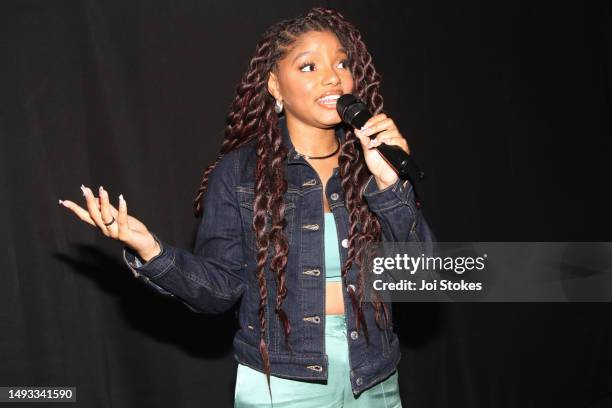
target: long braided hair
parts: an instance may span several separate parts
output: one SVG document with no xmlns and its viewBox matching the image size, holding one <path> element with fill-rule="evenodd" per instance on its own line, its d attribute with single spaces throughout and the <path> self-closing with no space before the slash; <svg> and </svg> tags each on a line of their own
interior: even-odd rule
<svg viewBox="0 0 612 408">
<path fill-rule="evenodd" d="M 299 36 L 310 31 L 329 31 L 334 33 L 347 51 L 350 71 L 354 80 L 354 94 L 367 104 L 372 113 L 380 113 L 383 108 L 383 99 L 379 92 L 380 78 L 358 30 L 337 11 L 323 8 L 313 8 L 304 15 L 277 23 L 270 27 L 256 46 L 256 50 L 247 70 L 238 86 L 228 115 L 224 139 L 216 160 L 206 168 L 194 201 L 196 217 L 202 215 L 201 201 L 207 187 L 209 176 L 224 155 L 255 139 L 257 160 L 255 171 L 253 230 L 256 238 L 257 254 L 256 276 L 259 286 L 260 351 L 269 387 L 270 365 L 265 333 L 267 325 L 265 309 L 269 295 L 265 277 L 265 267 L 270 248 L 275 249 L 269 266 L 276 278 L 275 311 L 284 328 L 285 346 L 291 351 L 290 342 L 291 324 L 282 306 L 288 292 L 285 276 L 289 246 L 284 231 L 286 224 L 284 217 L 285 206 L 283 196 L 287 189 L 283 164 L 287 154 L 287 149 L 282 142 L 282 135 L 277 125 L 278 116 L 274 111 L 274 98 L 269 94 L 267 86 L 268 76 Z M 381 234 L 379 222 L 362 198 L 362 191 L 370 175 L 364 160 L 357 138 L 351 129 L 347 129 L 339 157 L 339 171 L 350 223 L 348 238 L 348 253 L 341 272 L 342 279 L 348 290 L 356 320 L 357 331 L 362 330 L 369 345 L 368 330 L 363 311 L 368 304 L 364 302 L 365 289 L 364 278 L 367 257 L 366 244 L 379 241 Z M 390 318 L 387 306 L 376 297 L 372 303 L 376 313 L 376 324 L 381 329 L 388 327 Z M 347 272 L 354 263 L 360 267 L 356 286 L 347 285 Z M 271 225 L 270 230 L 265 229 L 269 219 Z"/>
</svg>

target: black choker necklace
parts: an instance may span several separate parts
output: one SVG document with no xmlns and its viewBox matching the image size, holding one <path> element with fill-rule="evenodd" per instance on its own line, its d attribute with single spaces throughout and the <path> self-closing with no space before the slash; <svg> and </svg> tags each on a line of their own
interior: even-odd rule
<svg viewBox="0 0 612 408">
<path fill-rule="evenodd" d="M 306 159 L 312 159 L 310 160 L 317 159 L 325 159 L 333 156 L 339 151 L 340 147 L 340 142 L 337 137 L 337 146 L 334 152 L 324 156 L 310 156 L 302 154 L 296 151 L 297 155 L 304 157 Z"/>
</svg>

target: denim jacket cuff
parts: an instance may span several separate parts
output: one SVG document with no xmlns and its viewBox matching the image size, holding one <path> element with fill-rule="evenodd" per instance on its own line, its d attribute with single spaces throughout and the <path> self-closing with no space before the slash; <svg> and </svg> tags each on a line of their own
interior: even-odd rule
<svg viewBox="0 0 612 408">
<path fill-rule="evenodd" d="M 125 264 L 130 268 L 135 278 L 142 278 L 143 281 L 161 293 L 172 296 L 172 294 L 154 283 L 151 280 L 159 277 L 169 270 L 173 263 L 171 255 L 156 234 L 151 233 L 160 248 L 160 253 L 150 259 L 146 262 L 139 257 L 135 251 L 126 246 L 123 249 L 123 257 Z"/>
<path fill-rule="evenodd" d="M 126 246 L 123 247 L 123 259 L 125 263 L 131 270 L 135 277 L 138 278 L 142 275 L 151 278 L 151 279 L 156 278 L 164 274 L 172 264 L 171 255 L 159 238 L 155 234 L 151 232 L 160 249 L 159 253 L 152 258 L 145 262 L 134 250 Z"/>
<path fill-rule="evenodd" d="M 412 186 L 408 180 L 403 180 L 399 179 L 393 184 L 380 191 L 379 189 L 373 175 L 372 177 L 371 175 L 364 188 L 363 196 L 372 212 L 378 212 L 383 211 L 402 205 L 409 205 L 410 201 L 413 200 L 412 194 L 413 190 Z"/>
</svg>

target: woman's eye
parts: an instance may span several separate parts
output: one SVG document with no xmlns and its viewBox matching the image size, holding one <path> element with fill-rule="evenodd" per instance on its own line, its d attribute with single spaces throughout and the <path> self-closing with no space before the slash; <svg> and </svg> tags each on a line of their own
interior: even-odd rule
<svg viewBox="0 0 612 408">
<path fill-rule="evenodd" d="M 299 67 L 300 71 L 305 72 L 310 72 L 314 71 L 315 67 L 315 64 L 311 62 L 306 62 L 308 63 L 301 64 Z M 348 60 L 342 60 L 338 65 L 342 68 L 344 69 L 348 68 Z"/>
<path fill-rule="evenodd" d="M 305 63 L 301 65 L 299 67 L 302 72 L 310 72 L 314 70 L 314 63 Z M 304 69 L 310 67 L 312 69 Z"/>
</svg>

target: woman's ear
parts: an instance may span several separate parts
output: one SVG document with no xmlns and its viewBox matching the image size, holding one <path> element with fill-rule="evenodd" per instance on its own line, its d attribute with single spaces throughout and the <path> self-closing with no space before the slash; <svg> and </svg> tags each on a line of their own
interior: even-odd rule
<svg viewBox="0 0 612 408">
<path fill-rule="evenodd" d="M 271 71 L 270 72 L 268 78 L 268 91 L 274 98 L 278 100 L 282 100 L 282 96 L 280 94 L 278 83 L 278 79 L 275 73 Z"/>
</svg>

